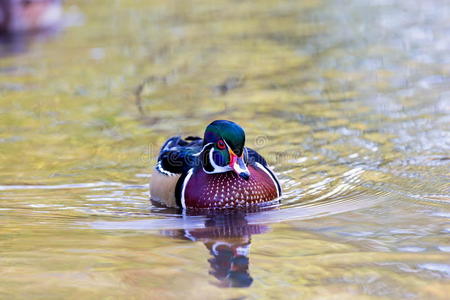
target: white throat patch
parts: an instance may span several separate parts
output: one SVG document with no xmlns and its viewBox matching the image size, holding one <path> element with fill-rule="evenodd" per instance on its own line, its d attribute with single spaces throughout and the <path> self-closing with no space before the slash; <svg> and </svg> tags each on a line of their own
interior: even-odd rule
<svg viewBox="0 0 450 300">
<path fill-rule="evenodd" d="M 220 166 L 215 163 L 213 159 L 213 154 L 214 148 L 211 148 L 208 154 L 211 165 L 214 169 L 213 171 L 208 171 L 203 168 L 204 172 L 208 174 L 214 174 L 228 172 L 234 170 L 229 166 Z"/>
</svg>

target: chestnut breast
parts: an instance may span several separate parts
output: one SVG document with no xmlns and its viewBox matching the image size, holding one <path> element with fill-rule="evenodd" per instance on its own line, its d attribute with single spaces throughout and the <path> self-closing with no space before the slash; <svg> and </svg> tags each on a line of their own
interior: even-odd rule
<svg viewBox="0 0 450 300">
<path fill-rule="evenodd" d="M 187 208 L 228 208 L 257 206 L 276 199 L 278 195 L 276 184 L 268 172 L 255 165 L 249 165 L 250 176 L 249 180 L 245 180 L 232 171 L 218 174 L 206 174 L 202 168 L 197 169 L 190 177 L 184 189 L 184 203 Z"/>
</svg>

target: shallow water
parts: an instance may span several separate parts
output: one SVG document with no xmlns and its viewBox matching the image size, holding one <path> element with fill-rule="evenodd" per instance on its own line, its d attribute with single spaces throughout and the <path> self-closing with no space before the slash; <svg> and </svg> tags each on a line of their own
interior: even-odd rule
<svg viewBox="0 0 450 300">
<path fill-rule="evenodd" d="M 450 89 L 450 7 L 446 1 L 429 1 L 412 6 L 398 1 L 327 3 L 319 1 L 258 1 L 258 5 L 248 1 L 197 1 L 193 4 L 155 1 L 83 1 L 66 1 L 68 26 L 56 35 L 30 40 L 25 52 L 0 58 L 0 178 L 1 260 L 0 298 L 121 298 L 152 299 L 184 297 L 233 299 L 278 298 L 401 298 L 446 299 L 450 293 Z M 219 118 L 234 120 L 246 128 L 248 145 L 266 156 L 283 184 L 282 206 L 260 212 L 222 216 L 193 216 L 155 207 L 149 201 L 148 183 L 154 159 L 163 141 L 171 135 L 201 135 L 206 123 Z"/>
</svg>

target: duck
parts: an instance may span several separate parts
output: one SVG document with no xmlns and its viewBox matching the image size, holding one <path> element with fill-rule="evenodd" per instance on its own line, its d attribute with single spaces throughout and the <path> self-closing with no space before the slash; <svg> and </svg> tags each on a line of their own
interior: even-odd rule
<svg viewBox="0 0 450 300">
<path fill-rule="evenodd" d="M 23 33 L 44 30 L 54 26 L 59 22 L 62 16 L 62 9 L 61 0 L 0 0 L 0 31 L 6 33 Z"/>
<path fill-rule="evenodd" d="M 203 138 L 195 136 L 189 136 L 183 139 L 179 136 L 175 136 L 168 139 L 161 148 L 150 181 L 150 193 L 152 201 L 164 206 L 189 210 L 203 210 L 251 208 L 267 206 L 277 202 L 282 192 L 280 182 L 263 157 L 253 149 L 245 146 L 245 132 L 242 127 L 232 121 L 224 120 L 215 120 L 206 127 Z"/>
</svg>

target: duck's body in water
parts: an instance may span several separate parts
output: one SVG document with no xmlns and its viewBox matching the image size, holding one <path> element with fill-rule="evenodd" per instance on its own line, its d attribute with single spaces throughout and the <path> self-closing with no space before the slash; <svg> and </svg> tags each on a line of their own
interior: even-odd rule
<svg viewBox="0 0 450 300">
<path fill-rule="evenodd" d="M 197 137 L 189 137 L 185 139 L 178 137 L 173 137 L 166 141 L 162 148 L 154 171 L 151 180 L 151 199 L 167 206 L 194 209 L 241 208 L 264 206 L 281 196 L 281 187 L 276 177 L 269 168 L 264 158 L 255 151 L 244 146 L 245 142 L 245 133 L 240 126 L 230 121 L 218 120 L 210 124 L 205 130 L 204 139 Z"/>
</svg>

